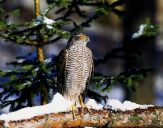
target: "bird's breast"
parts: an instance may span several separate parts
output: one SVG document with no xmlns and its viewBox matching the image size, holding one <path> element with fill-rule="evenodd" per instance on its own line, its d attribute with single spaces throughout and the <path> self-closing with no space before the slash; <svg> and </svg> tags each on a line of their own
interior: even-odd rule
<svg viewBox="0 0 163 128">
<path fill-rule="evenodd" d="M 88 53 L 87 48 L 86 46 L 78 45 L 74 45 L 72 46 L 68 49 L 68 60 L 69 66 L 68 64 L 69 68 L 71 66 L 72 67 L 77 66 L 81 68 L 85 68 L 87 65 L 87 51 Z"/>
<path fill-rule="evenodd" d="M 92 55 L 90 51 L 86 46 L 82 45 L 71 45 L 67 50 L 66 65 L 65 78 L 64 95 L 67 95 L 69 97 L 74 97 L 74 99 L 80 95 L 85 90 L 86 84 L 87 81 L 90 74 L 92 58 Z"/>
</svg>

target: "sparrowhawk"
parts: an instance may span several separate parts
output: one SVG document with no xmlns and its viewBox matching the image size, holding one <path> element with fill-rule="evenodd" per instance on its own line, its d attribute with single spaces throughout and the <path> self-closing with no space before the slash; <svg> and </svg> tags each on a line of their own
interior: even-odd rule
<svg viewBox="0 0 163 128">
<path fill-rule="evenodd" d="M 86 89 L 86 87 L 90 80 L 92 75 L 93 69 L 93 60 L 92 51 L 86 46 L 89 41 L 89 37 L 82 33 L 79 34 L 76 34 L 71 37 L 70 38 L 65 49 L 60 52 L 59 56 L 59 60 L 58 79 L 58 83 L 59 91 L 63 96 L 65 98 L 72 101 L 76 104 L 80 103 L 79 95 L 80 97 L 84 92 Z"/>
</svg>

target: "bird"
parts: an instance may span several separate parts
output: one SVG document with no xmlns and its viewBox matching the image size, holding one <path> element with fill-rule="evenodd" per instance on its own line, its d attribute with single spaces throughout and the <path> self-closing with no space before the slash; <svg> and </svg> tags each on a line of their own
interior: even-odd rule
<svg viewBox="0 0 163 128">
<path fill-rule="evenodd" d="M 57 80 L 58 86 L 58 92 L 62 94 L 64 98 L 73 102 L 74 105 L 79 104 L 83 105 L 84 101 L 84 95 L 87 89 L 89 83 L 93 75 L 94 66 L 93 61 L 93 55 L 91 49 L 87 47 L 87 44 L 90 40 L 88 36 L 83 33 L 78 33 L 80 34 L 75 34 L 71 36 L 67 43 L 67 44 L 66 48 L 62 50 L 59 54 L 58 67 L 58 76 Z"/>
</svg>

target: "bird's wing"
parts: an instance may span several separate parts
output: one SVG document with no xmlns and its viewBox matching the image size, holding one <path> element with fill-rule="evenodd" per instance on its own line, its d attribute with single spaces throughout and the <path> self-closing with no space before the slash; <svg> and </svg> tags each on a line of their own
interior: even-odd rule
<svg viewBox="0 0 163 128">
<path fill-rule="evenodd" d="M 89 48 L 90 54 L 89 52 L 90 55 L 88 59 L 90 60 L 89 63 L 90 68 L 89 72 L 89 76 L 87 80 L 87 83 L 88 85 L 93 76 L 94 70 L 94 65 L 92 52 Z"/>
<path fill-rule="evenodd" d="M 57 63 L 58 73 L 57 81 L 58 91 L 62 94 L 63 94 L 65 83 L 66 71 L 66 67 L 67 63 L 68 53 L 67 49 L 62 50 L 59 54 L 58 63 L 58 65 Z"/>
<path fill-rule="evenodd" d="M 92 52 L 88 47 L 88 56 L 87 54 L 88 59 L 87 57 L 88 61 L 87 62 L 89 66 L 89 75 L 87 79 L 86 86 L 86 87 L 82 94 L 81 94 L 83 98 L 84 99 L 87 94 L 87 93 L 89 86 L 88 86 L 90 82 L 91 78 L 92 79 L 94 71 L 94 65 Z M 83 99 L 83 101 L 84 101 L 84 100 Z"/>
</svg>

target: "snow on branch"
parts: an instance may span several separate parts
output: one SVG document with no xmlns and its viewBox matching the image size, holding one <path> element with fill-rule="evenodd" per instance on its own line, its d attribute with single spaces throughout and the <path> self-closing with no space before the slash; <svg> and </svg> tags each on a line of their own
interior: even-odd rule
<svg viewBox="0 0 163 128">
<path fill-rule="evenodd" d="M 46 105 L 33 107 L 30 107 L 19 110 L 18 111 L 0 115 L 0 127 L 11 128 L 43 128 L 47 127 L 50 128 L 75 127 L 82 126 L 115 127 L 152 127 L 163 126 L 163 107 L 158 107 L 151 105 L 138 105 L 138 104 L 127 101 L 122 104 L 122 103 L 117 100 L 113 100 L 109 99 L 105 106 L 98 104 L 95 100 L 91 99 L 90 98 L 86 104 L 90 110 L 78 108 L 75 112 L 76 117 L 74 119 L 71 110 L 72 102 L 65 99 L 58 93 L 53 97 L 53 98 L 52 102 Z"/>
<path fill-rule="evenodd" d="M 137 32 L 132 35 L 132 39 L 141 38 L 139 37 L 146 36 L 156 36 L 157 32 L 158 26 L 157 26 L 150 24 L 150 23 L 148 20 L 146 24 L 141 24 L 139 27 L 139 28 L 138 32 Z"/>
</svg>

